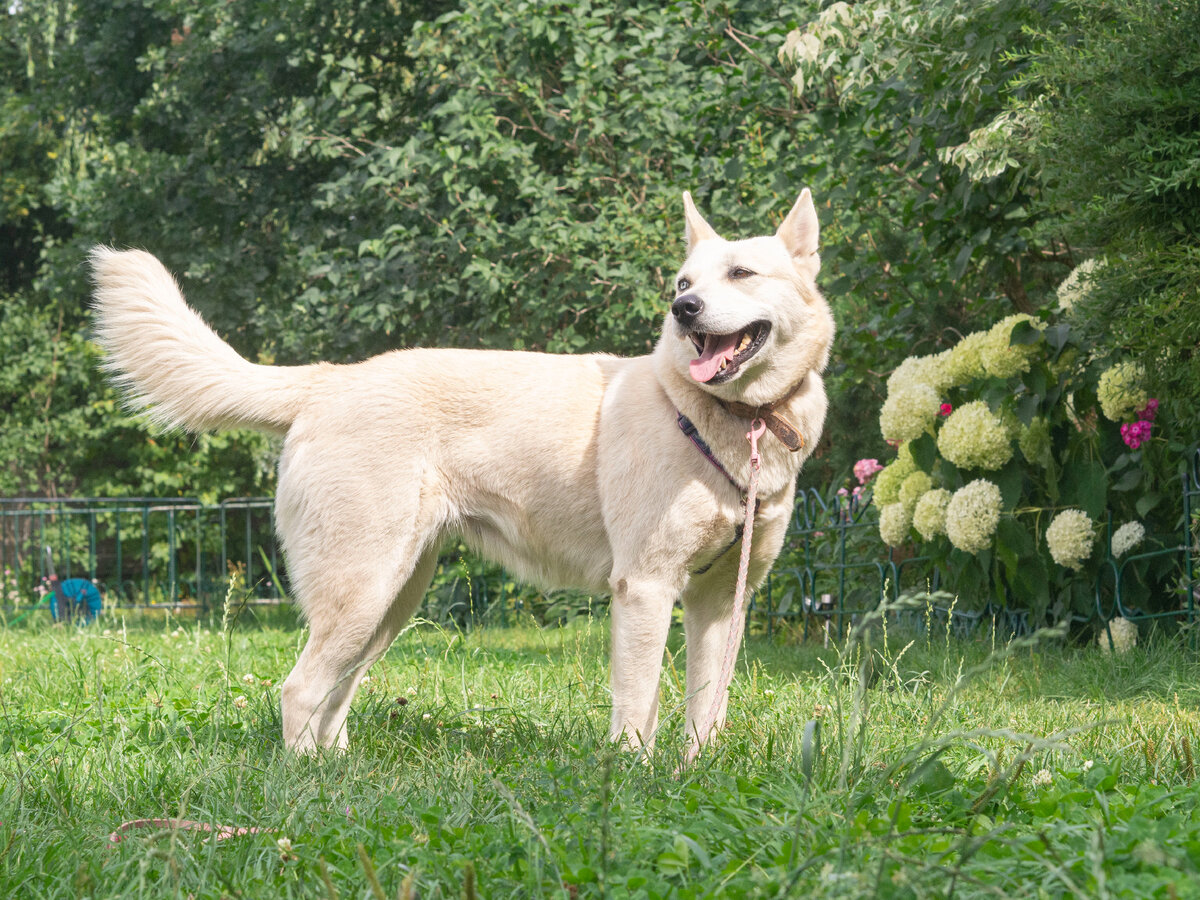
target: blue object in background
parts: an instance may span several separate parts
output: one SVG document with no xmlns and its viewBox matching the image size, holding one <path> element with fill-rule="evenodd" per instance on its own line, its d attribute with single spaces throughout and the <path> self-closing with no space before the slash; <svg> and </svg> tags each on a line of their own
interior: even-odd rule
<svg viewBox="0 0 1200 900">
<path fill-rule="evenodd" d="M 52 592 L 49 596 L 51 614 L 55 621 L 68 621 L 74 619 L 89 623 L 95 620 L 102 610 L 102 600 L 99 590 L 91 581 L 81 578 L 69 578 L 59 584 L 57 590 Z M 60 602 L 64 608 L 60 608 Z"/>
</svg>

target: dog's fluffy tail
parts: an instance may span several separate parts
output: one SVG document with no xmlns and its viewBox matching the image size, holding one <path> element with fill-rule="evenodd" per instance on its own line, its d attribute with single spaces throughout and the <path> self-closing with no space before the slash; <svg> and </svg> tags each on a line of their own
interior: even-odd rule
<svg viewBox="0 0 1200 900">
<path fill-rule="evenodd" d="M 237 354 L 187 305 L 174 278 L 154 256 L 142 251 L 121 251 L 97 246 L 90 255 L 95 286 L 93 304 L 96 340 L 108 352 L 105 366 L 132 406 L 147 408 L 152 419 L 165 426 L 202 431 L 245 426 L 275 433 L 284 433 L 300 411 L 308 390 L 309 375 L 315 367 L 276 367 L 252 364 Z"/>
</svg>

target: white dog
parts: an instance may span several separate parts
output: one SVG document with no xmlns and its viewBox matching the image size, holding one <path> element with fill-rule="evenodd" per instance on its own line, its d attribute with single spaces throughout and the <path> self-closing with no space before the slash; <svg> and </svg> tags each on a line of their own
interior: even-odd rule
<svg viewBox="0 0 1200 900">
<path fill-rule="evenodd" d="M 688 256 L 676 278 L 676 296 L 653 355 L 633 358 L 443 349 L 396 350 L 353 365 L 262 366 L 243 360 L 188 307 L 170 273 L 149 253 L 98 248 L 93 253 L 96 334 L 119 384 L 160 423 L 193 430 L 250 427 L 284 435 L 275 515 L 296 600 L 307 618 L 311 636 L 282 689 L 284 740 L 291 748 L 345 747 L 347 711 L 361 678 L 389 646 L 428 588 L 440 547 L 454 538 L 538 585 L 612 592 L 612 737 L 637 745 L 651 742 L 656 728 L 659 677 L 673 604 L 682 597 L 687 646 L 687 731 L 694 742 L 713 701 L 730 621 L 749 464 L 749 419 L 766 416 L 774 434 L 764 435 L 749 584 L 759 586 L 781 548 L 793 504 L 795 477 L 821 435 L 827 402 L 821 377 L 835 332 L 832 316 L 814 282 L 819 268 L 817 212 L 806 189 L 773 236 L 734 241 L 721 239 L 684 194 Z M 726 696 L 714 727 L 723 725 Z"/>
</svg>

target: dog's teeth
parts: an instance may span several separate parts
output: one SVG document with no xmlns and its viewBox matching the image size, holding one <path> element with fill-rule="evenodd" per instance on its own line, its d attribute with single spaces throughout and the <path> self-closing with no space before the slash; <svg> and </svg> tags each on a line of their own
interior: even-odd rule
<svg viewBox="0 0 1200 900">
<path fill-rule="evenodd" d="M 738 352 L 742 352 L 748 347 L 751 342 L 751 338 L 748 332 L 744 333 L 738 347 Z"/>
</svg>

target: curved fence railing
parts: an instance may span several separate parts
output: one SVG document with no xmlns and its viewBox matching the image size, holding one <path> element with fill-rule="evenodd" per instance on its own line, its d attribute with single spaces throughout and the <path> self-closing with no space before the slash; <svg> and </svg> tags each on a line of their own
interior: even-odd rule
<svg viewBox="0 0 1200 900">
<path fill-rule="evenodd" d="M 851 495 L 826 499 L 813 489 L 799 493 L 786 547 L 765 586 L 751 601 L 750 616 L 763 618 L 768 635 L 785 623 L 799 627 L 805 637 L 814 629 L 841 634 L 853 618 L 875 609 L 884 600 L 897 600 L 904 594 L 925 596 L 928 610 L 913 617 L 932 615 L 951 622 L 952 630 L 963 634 L 987 622 L 1008 633 L 1024 633 L 1034 625 L 1027 610 L 1002 603 L 989 603 L 983 610 L 959 608 L 954 597 L 938 590 L 948 580 L 930 558 L 903 554 L 885 545 L 878 535 L 878 519 L 871 504 Z M 1163 546 L 1116 558 L 1111 552 L 1112 518 L 1106 522 L 1105 554 L 1093 587 L 1094 606 L 1089 615 L 1075 615 L 1076 621 L 1108 621 L 1118 616 L 1137 621 L 1167 621 L 1194 626 L 1200 611 L 1200 449 L 1190 451 L 1181 478 L 1178 535 L 1159 535 Z M 1179 602 L 1157 610 L 1149 610 L 1127 603 L 1128 583 L 1141 562 L 1169 557 L 1177 575 Z"/>
</svg>

